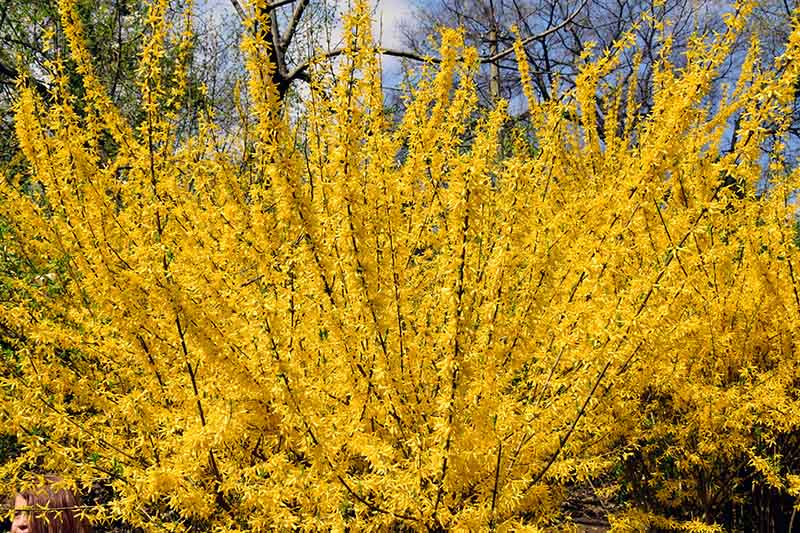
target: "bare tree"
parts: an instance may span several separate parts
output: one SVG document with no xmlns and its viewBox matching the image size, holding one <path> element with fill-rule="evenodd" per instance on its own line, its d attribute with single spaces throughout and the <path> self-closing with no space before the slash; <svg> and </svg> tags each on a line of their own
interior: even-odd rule
<svg viewBox="0 0 800 533">
<path fill-rule="evenodd" d="M 419 4 L 415 12 L 415 20 L 404 28 L 404 37 L 409 47 L 417 53 L 428 53 L 432 46 L 429 36 L 442 26 L 463 26 L 467 44 L 476 47 L 481 54 L 495 55 L 497 50 L 510 48 L 517 37 L 516 28 L 522 37 L 535 36 L 524 40 L 526 57 L 531 67 L 533 85 L 537 97 L 545 101 L 553 97 L 554 87 L 569 88 L 573 86 L 578 66 L 590 42 L 599 50 L 609 48 L 629 31 L 633 31 L 643 56 L 640 88 L 647 86 L 650 66 L 660 52 L 660 41 L 657 31 L 652 24 L 637 24 L 646 19 L 668 22 L 667 30 L 673 37 L 673 50 L 679 54 L 693 32 L 707 32 L 720 28 L 722 21 L 711 0 L 667 0 L 663 2 L 651 0 L 438 0 L 431 3 Z M 498 97 L 514 98 L 521 92 L 517 59 L 512 53 L 488 64 L 483 71 L 480 86 L 486 102 Z M 627 57 L 621 68 L 633 69 L 633 57 Z"/>
<path fill-rule="evenodd" d="M 597 103 L 597 132 L 602 138 L 607 127 L 619 128 L 630 112 L 644 117 L 652 106 L 652 73 L 659 59 L 664 53 L 678 69 L 686 62 L 685 53 L 692 39 L 725 31 L 724 15 L 738 8 L 733 0 L 434 0 L 418 1 L 413 20 L 406 25 L 403 32 L 408 50 L 419 55 L 434 53 L 436 46 L 434 36 L 440 27 L 462 27 L 467 45 L 476 47 L 487 60 L 479 76 L 478 84 L 483 102 L 488 105 L 500 97 L 517 102 L 522 120 L 525 116 L 517 56 L 497 52 L 510 49 L 519 34 L 523 39 L 525 55 L 531 69 L 534 97 L 541 101 L 564 97 L 574 85 L 581 64 L 614 47 L 623 36 L 632 34 L 636 45 L 622 50 L 619 67 L 605 80 L 616 89 L 630 95 L 637 108 L 624 110 L 618 124 L 605 124 L 606 104 L 600 99 Z M 761 65 L 765 67 L 772 64 L 786 42 L 800 1 L 796 0 L 760 0 L 739 39 L 726 69 L 719 73 L 707 97 L 711 103 L 721 100 L 725 84 L 735 82 L 752 37 L 761 40 Z M 800 152 L 800 99 L 794 99 L 795 119 L 789 128 L 794 140 L 788 147 L 790 152 Z M 736 142 L 739 123 L 735 117 L 729 126 L 730 147 Z M 667 36 L 671 45 L 668 51 L 663 47 Z"/>
</svg>

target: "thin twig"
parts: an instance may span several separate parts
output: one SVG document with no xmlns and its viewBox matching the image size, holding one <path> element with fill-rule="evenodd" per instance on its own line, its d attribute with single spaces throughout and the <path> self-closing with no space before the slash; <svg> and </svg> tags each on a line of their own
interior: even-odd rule
<svg viewBox="0 0 800 533">
<path fill-rule="evenodd" d="M 280 7 L 293 3 L 296 0 L 280 0 L 269 4 L 265 7 L 265 11 L 269 12 Z M 244 9 L 238 0 L 230 0 L 237 13 L 242 21 L 247 20 L 247 15 Z"/>
<path fill-rule="evenodd" d="M 576 417 L 573 421 L 568 431 L 559 441 L 559 446 L 552 455 L 547 463 L 537 476 L 532 479 L 525 488 L 523 493 L 529 490 L 541 480 L 559 456 L 567 442 L 573 433 L 579 421 L 584 414 L 599 385 L 611 364 L 609 359 L 600 373 L 591 390 L 587 396 Z"/>
<path fill-rule="evenodd" d="M 470 228 L 469 205 L 471 191 L 468 181 L 465 185 L 464 202 L 464 215 L 462 227 L 462 234 L 460 259 L 458 271 L 456 295 L 457 296 L 456 307 L 453 319 L 457 322 L 454 343 L 453 366 L 451 377 L 451 382 L 447 421 L 449 430 L 444 445 L 444 452 L 438 490 L 433 512 L 434 520 L 444 494 L 444 488 L 453 433 L 452 428 L 454 417 L 456 392 L 458 387 L 459 367 L 459 359 L 461 359 L 461 345 L 459 341 L 459 328 L 461 321 L 466 261 L 467 235 Z"/>
<path fill-rule="evenodd" d="M 283 52 L 285 53 L 291 43 L 292 40 L 304 12 L 310 0 L 300 0 L 294 10 L 285 35 L 281 38 L 279 45 Z"/>
<path fill-rule="evenodd" d="M 206 421 L 197 385 L 196 375 L 197 369 L 197 364 L 193 369 L 189 360 L 189 356 L 187 346 L 185 340 L 185 332 L 181 325 L 179 317 L 176 315 L 176 324 L 180 339 L 182 350 L 186 363 L 187 370 L 190 378 L 202 427 L 206 428 Z M 222 482 L 222 478 L 213 453 L 213 449 L 209 448 L 209 464 L 217 484 L 215 491 L 217 502 L 223 509 L 230 510 L 228 503 L 221 491 Z"/>
<path fill-rule="evenodd" d="M 489 527 L 490 531 L 495 531 L 496 522 L 495 511 L 496 505 L 496 501 L 498 493 L 498 489 L 500 473 L 500 469 L 502 454 L 502 441 L 498 441 L 498 448 L 496 464 L 495 466 L 494 483 L 492 494 L 491 507 L 490 515 L 491 515 Z"/>
<path fill-rule="evenodd" d="M 348 49 L 340 48 L 316 56 L 298 66 L 287 76 L 286 83 L 291 83 L 296 79 L 304 77 L 308 68 L 315 62 L 327 59 L 332 59 L 348 52 Z M 559 24 L 522 40 L 523 47 L 537 40 L 541 40 L 554 33 L 559 31 L 571 23 L 589 1 L 583 0 L 579 6 Z M 419 62 L 442 63 L 442 58 L 421 55 L 411 51 L 380 47 L 376 47 L 375 51 L 382 55 L 408 59 Z M 486 56 L 479 56 L 478 60 L 481 64 L 494 63 L 514 53 L 514 47 L 509 47 L 495 54 Z M 464 57 L 459 57 L 456 61 L 463 61 Z M 354 52 L 358 50 L 349 49 Z"/>
</svg>

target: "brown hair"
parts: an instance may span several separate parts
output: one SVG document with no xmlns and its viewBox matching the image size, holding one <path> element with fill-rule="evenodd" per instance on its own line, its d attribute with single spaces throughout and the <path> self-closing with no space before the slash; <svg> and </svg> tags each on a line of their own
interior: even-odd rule
<svg viewBox="0 0 800 533">
<path fill-rule="evenodd" d="M 19 493 L 30 509 L 28 514 L 29 528 L 30 533 L 92 533 L 91 525 L 85 520 L 78 516 L 77 509 L 81 506 L 79 498 L 70 490 L 63 488 L 55 489 L 54 485 L 62 483 L 63 480 L 55 476 L 45 476 L 45 485 L 39 488 L 26 490 Z"/>
</svg>

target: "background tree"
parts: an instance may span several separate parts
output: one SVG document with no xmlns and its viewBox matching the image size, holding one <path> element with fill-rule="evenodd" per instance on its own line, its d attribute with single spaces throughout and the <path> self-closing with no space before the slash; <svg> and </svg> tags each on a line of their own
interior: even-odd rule
<svg viewBox="0 0 800 533">
<path fill-rule="evenodd" d="M 672 64 L 681 68 L 691 40 L 697 35 L 705 36 L 724 31 L 724 18 L 736 8 L 734 3 L 632 0 L 590 0 L 578 1 L 550 0 L 442 0 L 417 4 L 414 18 L 405 26 L 404 37 L 410 49 L 420 54 L 431 54 L 433 41 L 427 39 L 442 27 L 463 27 L 466 42 L 488 58 L 510 48 L 518 36 L 537 36 L 525 42 L 524 53 L 531 67 L 532 90 L 536 99 L 542 101 L 562 97 L 574 88 L 581 65 L 587 61 L 595 61 L 604 51 L 612 48 L 625 36 L 632 35 L 638 45 L 622 53 L 627 53 L 605 81 L 617 90 L 630 93 L 638 108 L 629 107 L 628 111 L 644 116 L 653 104 L 653 74 L 662 56 L 667 53 Z M 728 67 L 717 73 L 714 90 L 707 97 L 713 101 L 722 100 L 725 86 L 736 82 L 751 37 L 762 42 L 761 64 L 769 68 L 783 50 L 796 2 L 775 2 L 768 0 L 759 3 L 729 60 Z M 501 97 L 514 101 L 521 119 L 525 119 L 525 107 L 521 100 L 520 75 L 514 55 L 506 55 L 494 61 L 486 61 L 478 81 L 482 101 L 487 105 Z M 606 128 L 605 121 L 611 102 L 597 99 L 598 131 L 602 136 Z M 792 145 L 798 145 L 800 116 L 794 112 Z M 736 120 L 730 124 L 729 136 L 735 144 Z M 620 128 L 620 121 L 607 127 Z"/>
<path fill-rule="evenodd" d="M 55 58 L 68 56 L 65 38 L 60 29 L 57 3 L 47 0 L 36 0 L 29 2 L 5 2 L 0 12 L 0 100 L 0 160 L 7 164 L 20 154 L 15 139 L 11 105 L 17 93 L 16 88 L 22 75 L 44 98 L 52 94 L 54 80 L 61 75 L 53 69 Z M 141 20 L 136 20 L 141 11 L 141 3 L 122 1 L 115 2 L 81 2 L 78 7 L 80 15 L 90 30 L 87 36 L 87 45 L 94 57 L 101 58 L 99 73 L 113 99 L 124 108 L 134 110 L 133 71 L 138 55 L 141 36 Z M 76 72 L 68 67 L 66 73 L 75 89 L 81 88 Z"/>
</svg>

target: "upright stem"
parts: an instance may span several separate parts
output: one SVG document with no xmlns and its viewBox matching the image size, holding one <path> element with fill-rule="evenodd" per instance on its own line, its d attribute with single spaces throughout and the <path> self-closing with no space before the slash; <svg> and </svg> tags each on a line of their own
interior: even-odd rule
<svg viewBox="0 0 800 533">
<path fill-rule="evenodd" d="M 490 56 L 492 59 L 490 63 L 490 95 L 493 102 L 499 100 L 500 96 L 500 80 L 498 59 L 494 58 L 498 53 L 498 28 L 497 19 L 494 7 L 494 0 L 490 1 L 491 22 L 492 26 L 489 34 Z"/>
</svg>

